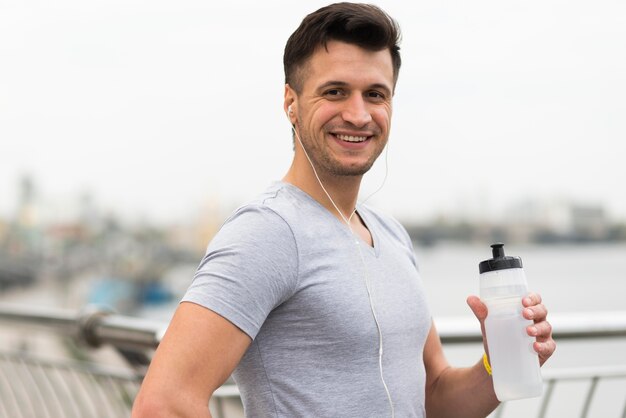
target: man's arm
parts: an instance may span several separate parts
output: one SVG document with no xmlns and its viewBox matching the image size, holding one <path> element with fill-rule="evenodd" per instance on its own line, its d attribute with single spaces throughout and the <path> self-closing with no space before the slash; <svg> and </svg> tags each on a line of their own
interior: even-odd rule
<svg viewBox="0 0 626 418">
<path fill-rule="evenodd" d="M 149 417 L 210 417 L 208 405 L 211 395 L 230 375 L 242 357 L 251 342 L 250 337 L 226 319 L 210 310 L 190 302 L 183 302 L 179 306 L 158 348 L 155 353 L 134 404 L 132 418 Z"/>
<path fill-rule="evenodd" d="M 426 401 L 427 417 L 432 418 L 446 417 L 463 418 L 474 418 L 485 417 L 498 406 L 498 402 L 493 389 L 493 380 L 485 370 L 481 360 L 473 366 L 468 368 L 452 368 L 445 358 L 437 331 L 433 323 L 424 350 L 424 362 L 426 370 Z M 533 320 L 534 324 L 527 328 L 527 333 L 538 340 L 533 345 L 539 356 L 539 360 L 542 366 L 555 350 L 556 346 L 552 336 L 551 325 L 546 321 L 547 311 L 541 301 L 541 297 L 536 294 L 531 294 L 521 300 L 524 306 L 522 313 L 526 319 Z M 487 308 L 476 296 L 470 296 L 467 302 L 481 324 L 485 349 L 488 354 L 484 328 L 484 321 L 487 315 Z"/>
<path fill-rule="evenodd" d="M 426 370 L 426 410 L 428 418 L 451 417 L 460 418 L 464 417 L 471 418 L 485 417 L 499 405 L 494 391 L 492 379 L 483 367 L 482 360 L 470 368 L 455 368 L 451 367 L 444 355 L 440 339 L 433 322 L 424 349 L 424 362 Z"/>
</svg>

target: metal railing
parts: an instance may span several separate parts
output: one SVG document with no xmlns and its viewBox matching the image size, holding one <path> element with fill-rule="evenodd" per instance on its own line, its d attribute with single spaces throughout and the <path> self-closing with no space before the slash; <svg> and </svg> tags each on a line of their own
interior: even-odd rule
<svg viewBox="0 0 626 418">
<path fill-rule="evenodd" d="M 549 320 L 553 328 L 553 336 L 555 340 L 581 340 L 619 337 L 626 338 L 626 311 L 609 311 L 605 312 L 567 313 L 551 313 Z M 482 336 L 476 320 L 468 317 L 447 317 L 445 318 L 434 318 L 437 329 L 443 344 L 457 344 L 482 342 Z"/>
<path fill-rule="evenodd" d="M 13 418 L 116 417 L 128 417 L 135 397 L 141 383 L 141 376 L 118 368 L 109 368 L 98 365 L 72 362 L 49 361 L 18 353 L 0 353 L 0 417 Z"/>
<path fill-rule="evenodd" d="M 556 387 L 560 382 L 579 381 L 587 381 L 589 384 L 580 413 L 581 418 L 589 417 L 590 409 L 597 388 L 600 381 L 604 381 L 612 379 L 620 379 L 625 381 L 624 387 L 626 388 L 626 365 L 619 365 L 617 366 L 586 368 L 582 368 L 559 370 L 547 370 L 543 372 L 543 376 L 545 384 L 545 391 L 542 397 L 538 418 L 545 418 L 552 399 Z M 496 418 L 501 417 L 507 405 L 503 403 L 497 410 Z M 626 394 L 625 401 L 621 415 L 621 418 L 626 418 Z"/>
<path fill-rule="evenodd" d="M 156 349 L 168 325 L 161 322 L 134 317 L 118 315 L 107 309 L 94 306 L 89 306 L 79 311 L 51 308 L 35 307 L 0 303 L 0 322 L 48 331 L 58 334 L 73 337 L 78 341 L 92 347 L 98 347 L 104 344 L 110 344 L 119 348 L 143 350 L 148 349 Z"/>
<path fill-rule="evenodd" d="M 104 368 L 98 365 L 73 362 L 57 362 L 43 361 L 26 354 L 0 354 L 0 417 L 38 417 L 127 416 L 142 378 L 142 370 Z M 137 354 L 156 349 L 168 325 L 161 322 L 119 315 L 108 310 L 91 307 L 78 311 L 4 304 L 0 303 L 0 324 L 22 329 L 38 329 L 71 338 L 87 347 L 94 348 L 109 345 L 117 349 L 131 362 L 137 359 Z M 614 312 L 575 314 L 551 314 L 554 339 L 559 340 L 577 340 L 611 338 L 626 338 L 626 311 Z M 552 401 L 555 389 L 562 381 L 589 381 L 580 417 L 587 417 L 599 383 L 609 379 L 623 379 L 626 383 L 626 364 L 608 368 L 584 368 L 544 371 L 545 390 L 537 417 L 545 418 Z M 444 345 L 480 343 L 482 338 L 477 322 L 470 318 L 437 318 L 435 322 Z M 233 416 L 223 412 L 223 401 L 238 400 L 238 390 L 233 384 L 223 386 L 214 394 L 213 405 L 217 417 Z M 502 404 L 492 416 L 498 418 L 505 417 L 506 404 Z M 626 404 L 623 405 L 622 418 L 626 418 Z"/>
<path fill-rule="evenodd" d="M 556 388 L 561 384 L 575 381 L 588 383 L 579 417 L 584 418 L 590 417 L 590 408 L 600 382 L 615 379 L 620 379 L 624 381 L 624 389 L 622 393 L 624 400 L 621 415 L 615 417 L 626 418 L 626 352 L 623 364 L 607 367 L 583 367 L 571 369 L 547 369 L 542 371 L 544 383 L 544 392 L 541 398 L 537 414 L 537 418 L 544 418 L 548 416 L 548 411 L 553 402 Z M 614 311 L 612 312 L 595 312 L 559 314 L 550 314 L 550 321 L 553 328 L 553 338 L 558 341 L 573 340 L 577 341 L 586 340 L 594 340 L 610 338 L 626 338 L 626 311 Z M 440 318 L 435 320 L 436 325 L 443 344 L 450 345 L 472 343 L 482 343 L 482 336 L 477 326 L 476 320 L 472 318 Z M 507 404 L 503 402 L 492 415 L 495 418 L 502 418 L 506 416 Z"/>
<path fill-rule="evenodd" d="M 118 315 L 109 310 L 93 306 L 88 306 L 80 311 L 52 308 L 46 308 L 0 303 L 0 323 L 7 323 L 13 325 L 23 325 L 74 337 L 90 346 L 97 347 L 104 344 L 137 349 L 153 349 L 157 347 L 167 327 L 163 322 L 128 316 Z M 556 340 L 574 340 L 618 337 L 626 338 L 626 311 L 612 311 L 608 312 L 591 312 L 576 314 L 564 314 L 554 313 L 550 315 L 550 321 L 553 327 L 553 335 Z M 443 344 L 477 343 L 482 341 L 482 336 L 476 320 L 466 317 L 435 318 L 437 329 Z"/>
</svg>

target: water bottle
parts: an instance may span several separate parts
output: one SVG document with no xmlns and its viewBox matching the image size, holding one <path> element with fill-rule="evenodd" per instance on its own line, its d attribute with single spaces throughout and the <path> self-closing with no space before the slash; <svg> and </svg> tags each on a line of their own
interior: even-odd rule
<svg viewBox="0 0 626 418">
<path fill-rule="evenodd" d="M 540 396 L 543 388 L 538 355 L 533 348 L 535 338 L 528 335 L 526 329 L 533 322 L 522 317 L 522 298 L 527 295 L 527 281 L 522 265 L 522 261 L 520 257 L 505 256 L 502 242 L 491 245 L 493 258 L 479 262 L 480 280 L 480 299 L 487 305 L 488 313 L 485 322 L 485 327 L 494 388 L 498 400 L 503 401 Z"/>
</svg>

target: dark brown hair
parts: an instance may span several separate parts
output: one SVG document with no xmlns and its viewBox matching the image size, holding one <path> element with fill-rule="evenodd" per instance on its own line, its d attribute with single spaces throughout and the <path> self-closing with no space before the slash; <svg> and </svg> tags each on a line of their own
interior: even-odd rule
<svg viewBox="0 0 626 418">
<path fill-rule="evenodd" d="M 319 46 L 326 47 L 329 41 L 334 40 L 349 43 L 371 51 L 389 50 L 392 58 L 393 67 L 394 85 L 397 80 L 401 63 L 401 59 L 398 46 L 401 35 L 397 22 L 377 6 L 365 4 L 343 2 L 326 6 L 306 16 L 300 25 L 287 41 L 283 57 L 285 80 L 297 93 L 301 92 L 303 81 L 302 71 L 305 63 Z"/>
</svg>

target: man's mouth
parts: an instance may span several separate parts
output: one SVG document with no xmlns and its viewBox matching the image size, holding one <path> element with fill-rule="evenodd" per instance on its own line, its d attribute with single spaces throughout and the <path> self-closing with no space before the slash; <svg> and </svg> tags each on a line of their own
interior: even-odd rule
<svg viewBox="0 0 626 418">
<path fill-rule="evenodd" d="M 347 135 L 335 134 L 336 137 L 341 140 L 346 142 L 357 143 L 366 141 L 369 137 L 367 136 L 357 136 Z"/>
</svg>

